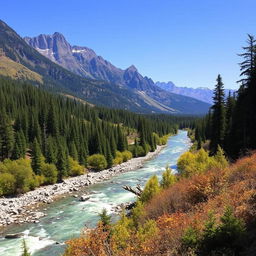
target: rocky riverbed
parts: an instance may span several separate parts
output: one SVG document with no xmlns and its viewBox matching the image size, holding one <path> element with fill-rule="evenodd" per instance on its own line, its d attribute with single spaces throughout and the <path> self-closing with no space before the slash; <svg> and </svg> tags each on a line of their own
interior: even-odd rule
<svg viewBox="0 0 256 256">
<path fill-rule="evenodd" d="M 64 182 L 52 185 L 50 185 L 38 188 L 33 191 L 31 191 L 13 198 L 0 198 L 0 227 L 16 223 L 17 224 L 27 223 L 31 222 L 37 223 L 41 217 L 45 216 L 44 212 L 40 212 L 38 206 L 45 204 L 49 204 L 59 197 L 67 195 L 89 185 L 102 182 L 109 179 L 115 175 L 137 169 L 143 166 L 143 163 L 157 155 L 163 148 L 165 146 L 158 146 L 155 152 L 150 152 L 144 157 L 134 158 L 126 162 L 114 167 L 98 172 L 90 172 L 86 174 L 79 176 L 66 179 Z M 83 200 L 87 200 L 88 196 L 89 195 L 85 195 L 79 199 Z"/>
</svg>

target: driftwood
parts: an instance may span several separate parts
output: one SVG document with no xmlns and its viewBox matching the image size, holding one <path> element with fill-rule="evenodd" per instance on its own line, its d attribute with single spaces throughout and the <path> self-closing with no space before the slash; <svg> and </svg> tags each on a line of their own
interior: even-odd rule
<svg viewBox="0 0 256 256">
<path fill-rule="evenodd" d="M 136 184 L 138 185 L 134 188 L 133 188 L 130 186 L 123 186 L 123 190 L 124 188 L 125 190 L 130 192 L 134 194 L 139 197 L 140 197 L 143 191 L 143 189 L 142 189 L 140 184 Z"/>
</svg>

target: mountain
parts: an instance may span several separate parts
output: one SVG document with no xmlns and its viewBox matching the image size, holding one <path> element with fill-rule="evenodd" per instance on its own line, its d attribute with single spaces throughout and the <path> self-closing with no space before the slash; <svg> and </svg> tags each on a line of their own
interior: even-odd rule
<svg viewBox="0 0 256 256">
<path fill-rule="evenodd" d="M 210 106 L 203 106 L 198 102 L 190 98 L 184 98 L 178 95 L 167 93 L 154 84 L 151 78 L 144 77 L 138 72 L 137 68 L 133 65 L 124 70 L 116 67 L 112 64 L 98 55 L 91 49 L 87 47 L 77 46 L 71 46 L 62 34 L 56 32 L 52 35 L 46 35 L 42 34 L 35 37 L 25 37 L 24 40 L 39 52 L 56 63 L 77 74 L 86 77 L 103 80 L 123 86 L 128 87 L 137 92 L 143 100 L 161 111 L 168 111 L 175 112 L 176 109 L 184 113 L 188 112 L 199 113 L 203 112 Z M 191 110 L 187 109 L 187 105 L 191 106 Z"/>
<path fill-rule="evenodd" d="M 91 49 L 87 47 L 75 46 L 70 45 L 62 34 L 56 32 L 52 35 L 48 35 L 40 34 L 39 36 L 31 38 L 26 36 L 24 39 L 28 44 L 34 48 L 39 52 L 54 62 L 75 73 L 84 77 L 98 79 L 106 81 L 117 84 L 124 84 L 123 75 L 124 71 L 116 67 L 109 62 L 105 60 L 100 56 L 97 56 L 95 52 Z"/>
<path fill-rule="evenodd" d="M 191 98 L 169 93 L 155 86 L 152 80 L 139 74 L 136 68 L 132 66 L 126 70 L 119 69 L 95 54 L 90 48 L 75 46 L 71 47 L 60 33 L 55 33 L 51 36 L 39 36 L 38 39 L 23 39 L 12 29 L 2 21 L 0 21 L 0 46 L 6 57 L 17 63 L 21 64 L 31 71 L 39 74 L 42 78 L 44 87 L 66 95 L 71 95 L 82 99 L 90 103 L 115 108 L 121 108 L 140 113 L 164 113 L 187 114 L 202 114 L 208 111 L 209 105 Z M 75 72 L 75 67 L 80 67 L 79 71 Z M 80 63 L 89 63 L 87 67 Z M 80 58 L 80 62 L 76 61 Z M 92 58 L 87 56 L 94 56 Z"/>
<path fill-rule="evenodd" d="M 162 89 L 167 91 L 173 93 L 186 96 L 191 97 L 210 104 L 213 104 L 212 98 L 213 96 L 213 90 L 210 89 L 206 87 L 191 88 L 187 87 L 181 87 L 175 86 L 175 84 L 174 83 L 170 81 L 171 82 L 156 82 L 155 85 Z M 232 93 L 236 91 L 235 90 L 229 89 L 225 89 L 225 93 L 227 97 L 230 91 Z"/>
</svg>

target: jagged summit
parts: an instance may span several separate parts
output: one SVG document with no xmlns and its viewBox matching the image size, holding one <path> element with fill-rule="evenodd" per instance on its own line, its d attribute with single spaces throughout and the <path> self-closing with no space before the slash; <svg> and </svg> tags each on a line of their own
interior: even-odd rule
<svg viewBox="0 0 256 256">
<path fill-rule="evenodd" d="M 125 70 L 133 72 L 138 72 L 137 68 L 133 65 L 130 66 Z"/>
</svg>

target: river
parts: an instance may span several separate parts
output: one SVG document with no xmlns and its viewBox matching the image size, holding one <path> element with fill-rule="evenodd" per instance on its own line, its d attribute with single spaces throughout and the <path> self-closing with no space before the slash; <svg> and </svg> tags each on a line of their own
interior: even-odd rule
<svg viewBox="0 0 256 256">
<path fill-rule="evenodd" d="M 42 208 L 47 215 L 40 219 L 40 223 L 34 224 L 25 224 L 8 227 L 3 234 L 12 233 L 23 232 L 28 247 L 33 256 L 58 256 L 62 254 L 65 248 L 64 241 L 71 238 L 79 236 L 80 232 L 83 227 L 94 227 L 98 220 L 98 214 L 105 207 L 109 214 L 113 213 L 113 207 L 123 203 L 135 200 L 135 195 L 122 189 L 122 185 L 127 185 L 134 186 L 139 183 L 143 186 L 150 176 L 155 174 L 160 178 L 167 164 L 176 171 L 176 166 L 177 160 L 182 153 L 188 150 L 190 146 L 190 141 L 186 131 L 179 131 L 178 134 L 169 138 L 167 146 L 153 159 L 146 162 L 143 167 L 137 170 L 124 173 L 114 177 L 110 180 L 106 181 L 102 183 L 90 186 L 75 194 L 80 195 L 84 193 L 90 193 L 90 198 L 87 202 L 82 202 L 72 196 L 68 196 Z M 8 239 L 0 238 L 0 256 L 20 256 L 22 239 Z"/>
</svg>

